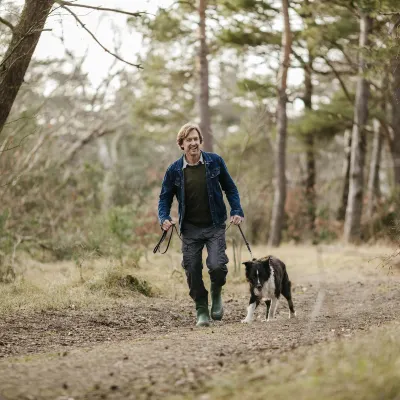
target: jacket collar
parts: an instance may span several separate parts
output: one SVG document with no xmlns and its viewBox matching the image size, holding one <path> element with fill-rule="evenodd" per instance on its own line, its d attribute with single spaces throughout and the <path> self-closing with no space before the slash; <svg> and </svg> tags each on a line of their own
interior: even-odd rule
<svg viewBox="0 0 400 400">
<path fill-rule="evenodd" d="M 183 170 L 184 162 L 184 155 L 182 155 L 177 161 L 175 169 L 178 170 Z M 210 164 L 210 163 L 212 160 L 208 153 L 201 150 L 201 154 L 203 158 L 203 160 L 206 165 Z"/>
<path fill-rule="evenodd" d="M 182 168 L 184 169 L 189 165 L 187 161 L 185 156 L 183 154 L 183 166 Z M 197 164 L 196 165 L 200 164 L 204 164 L 203 153 L 201 152 L 200 158 Z"/>
</svg>

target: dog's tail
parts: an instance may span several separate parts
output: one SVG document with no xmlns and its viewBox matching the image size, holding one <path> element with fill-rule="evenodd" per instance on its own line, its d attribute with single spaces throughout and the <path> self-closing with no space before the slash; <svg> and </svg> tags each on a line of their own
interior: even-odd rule
<svg viewBox="0 0 400 400">
<path fill-rule="evenodd" d="M 291 282 L 289 279 L 286 269 L 284 269 L 282 284 L 282 291 L 286 298 L 291 298 Z"/>
<path fill-rule="evenodd" d="M 296 312 L 295 312 L 293 303 L 292 298 L 292 294 L 291 287 L 292 285 L 287 273 L 285 269 L 284 273 L 282 285 L 282 293 L 287 300 L 290 312 L 289 314 L 289 318 L 296 316 Z"/>
</svg>

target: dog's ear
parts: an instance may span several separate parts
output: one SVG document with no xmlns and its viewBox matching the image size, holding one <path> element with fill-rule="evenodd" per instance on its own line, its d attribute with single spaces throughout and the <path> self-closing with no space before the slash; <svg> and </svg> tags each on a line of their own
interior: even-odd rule
<svg viewBox="0 0 400 400">
<path fill-rule="evenodd" d="M 251 267 L 253 263 L 252 261 L 247 261 L 242 263 L 244 266 L 245 264 L 246 270 L 247 272 Z"/>
<path fill-rule="evenodd" d="M 253 262 L 251 261 L 247 261 L 242 263 L 244 265 L 245 265 L 246 276 L 248 279 L 250 271 L 253 264 Z"/>
<path fill-rule="evenodd" d="M 261 261 L 262 264 L 264 268 L 268 268 L 269 270 L 270 264 L 270 258 L 269 256 L 264 258 Z"/>
<path fill-rule="evenodd" d="M 251 267 L 253 263 L 250 261 L 244 261 L 246 262 L 242 263 L 246 268 L 246 279 L 249 280 L 250 272 Z"/>
</svg>

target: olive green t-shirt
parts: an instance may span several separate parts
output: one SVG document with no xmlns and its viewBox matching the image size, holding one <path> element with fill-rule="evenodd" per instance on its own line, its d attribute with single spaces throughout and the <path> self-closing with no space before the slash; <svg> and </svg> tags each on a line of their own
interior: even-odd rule
<svg viewBox="0 0 400 400">
<path fill-rule="evenodd" d="M 209 203 L 206 179 L 205 164 L 199 164 L 193 166 L 187 165 L 184 169 L 185 208 L 185 212 L 184 221 L 199 227 L 206 227 L 212 225 L 212 220 Z"/>
</svg>

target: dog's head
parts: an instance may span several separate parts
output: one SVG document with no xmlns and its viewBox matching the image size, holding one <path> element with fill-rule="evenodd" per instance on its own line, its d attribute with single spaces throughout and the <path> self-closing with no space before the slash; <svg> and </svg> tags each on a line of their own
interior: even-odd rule
<svg viewBox="0 0 400 400">
<path fill-rule="evenodd" d="M 246 268 L 246 278 L 250 285 L 251 290 L 256 296 L 260 296 L 263 287 L 265 282 L 269 279 L 271 274 L 269 262 L 269 258 L 267 258 L 257 260 L 247 261 L 243 263 Z"/>
</svg>

